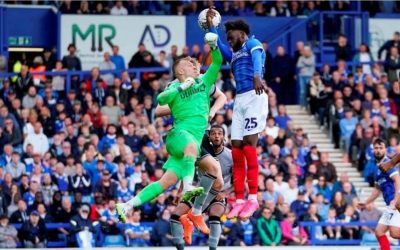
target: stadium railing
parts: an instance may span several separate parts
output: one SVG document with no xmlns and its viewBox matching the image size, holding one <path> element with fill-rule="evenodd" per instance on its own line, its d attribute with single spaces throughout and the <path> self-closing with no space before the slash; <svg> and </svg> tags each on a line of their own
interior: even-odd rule
<svg viewBox="0 0 400 250">
<path fill-rule="evenodd" d="M 355 239 L 351 240 L 345 239 L 337 239 L 333 240 L 327 239 L 321 239 L 317 238 L 317 227 L 325 227 L 329 226 L 333 227 L 337 226 L 344 227 L 358 227 L 367 226 L 373 228 L 376 226 L 377 222 L 352 222 L 344 223 L 340 222 L 336 223 L 322 222 L 299 222 L 301 226 L 308 229 L 309 233 L 309 244 L 312 245 L 360 245 L 363 241 L 360 239 Z M 70 224 L 66 223 L 46 223 L 47 230 L 55 230 L 59 228 L 70 229 Z M 47 247 L 66 247 L 67 245 L 66 240 L 61 240 L 59 241 L 51 241 L 47 242 Z M 147 229 L 153 228 L 154 224 L 153 222 L 145 222 L 141 224 Z M 22 226 L 22 224 L 12 224 L 16 229 L 20 229 Z M 117 224 L 120 229 L 124 229 L 124 224 Z"/>
<path fill-rule="evenodd" d="M 63 70 L 65 71 L 49 71 L 29 73 L 32 75 L 59 76 L 65 76 L 65 90 L 67 94 L 70 91 L 72 82 L 72 77 L 78 76 L 80 82 L 86 80 L 88 76 L 90 76 L 91 70 L 75 71 Z M 170 72 L 170 68 L 158 67 L 149 67 L 147 68 L 131 68 L 126 70 L 129 74 L 134 75 L 134 79 L 141 79 L 142 74 L 149 72 L 155 73 Z M 7 72 L 0 72 L 0 78 L 10 78 L 18 76 L 18 73 Z M 107 74 L 113 74 L 119 77 L 120 72 L 116 70 L 100 70 L 100 75 Z M 227 65 L 223 65 L 220 70 L 228 70 L 231 68 Z M 207 69 L 207 67 L 203 67 L 202 69 Z"/>
<path fill-rule="evenodd" d="M 345 222 L 347 223 L 339 222 L 335 223 L 325 222 L 300 222 L 300 225 L 304 227 L 309 229 L 309 241 L 310 245 L 359 245 L 363 242 L 362 241 L 361 239 L 319 239 L 315 236 L 317 236 L 316 232 L 317 227 L 328 227 L 326 226 L 334 227 L 338 226 L 343 227 L 359 227 L 366 226 L 372 228 L 376 227 L 377 223 L 378 222 Z"/>
</svg>

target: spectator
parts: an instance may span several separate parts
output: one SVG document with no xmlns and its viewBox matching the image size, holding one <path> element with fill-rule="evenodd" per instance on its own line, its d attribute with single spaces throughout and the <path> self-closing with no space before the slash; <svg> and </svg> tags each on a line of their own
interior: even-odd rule
<svg viewBox="0 0 400 250">
<path fill-rule="evenodd" d="M 77 14 L 90 14 L 89 4 L 88 1 L 83 1 L 80 3 L 80 7 L 77 11 Z"/>
<path fill-rule="evenodd" d="M 381 60 L 386 61 L 391 53 L 391 49 L 392 47 L 396 47 L 399 51 L 400 49 L 400 32 L 396 31 L 393 35 L 393 39 L 391 40 L 386 41 L 379 49 L 378 52 L 378 59 Z M 382 58 L 382 52 L 386 51 L 385 52 L 385 58 Z"/>
<path fill-rule="evenodd" d="M 14 226 L 9 224 L 9 219 L 7 215 L 3 213 L 0 217 L 0 248 L 16 248 L 18 239 L 17 235 L 18 233 Z"/>
<path fill-rule="evenodd" d="M 317 223 L 322 221 L 322 217 L 318 214 L 318 207 L 317 205 L 313 203 L 314 204 L 310 204 L 307 214 L 304 215 L 303 220 L 304 221 L 315 222 Z M 323 234 L 322 229 L 320 226 L 316 226 L 315 229 L 316 238 L 319 239 L 323 239 Z M 312 232 L 310 228 L 306 228 L 306 231 L 309 236 Z"/>
<path fill-rule="evenodd" d="M 275 5 L 271 7 L 270 14 L 270 16 L 285 17 L 285 16 L 288 17 L 290 16 L 290 12 L 288 8 L 286 7 L 286 3 L 282 0 L 277 0 L 275 3 Z"/>
<path fill-rule="evenodd" d="M 279 105 L 278 110 L 278 115 L 273 118 L 275 119 L 277 126 L 278 124 L 279 128 L 286 129 L 287 127 L 288 121 L 292 120 L 291 119 L 287 114 L 286 111 L 286 107 L 283 105 Z"/>
<path fill-rule="evenodd" d="M 21 239 L 23 242 L 25 248 L 45 248 L 47 243 L 47 235 L 46 228 L 45 224 L 40 221 L 39 213 L 37 211 L 33 211 L 29 216 L 29 220 L 25 221 L 22 227 L 20 235 L 21 235 Z"/>
<path fill-rule="evenodd" d="M 105 81 L 101 78 L 99 68 L 97 67 L 93 67 L 91 70 L 91 72 L 89 78 L 87 78 L 85 82 L 86 90 L 87 92 L 92 93 L 95 95 L 99 96 L 99 94 L 95 92 L 97 86 L 99 86 L 98 88 L 98 92 L 101 88 L 104 92 L 107 87 L 107 85 Z"/>
<path fill-rule="evenodd" d="M 107 235 L 115 235 L 120 233 L 120 229 L 117 226 L 118 220 L 119 222 L 118 217 L 115 208 L 115 200 L 109 200 L 108 204 L 108 208 L 101 214 L 100 222 L 102 226 L 102 232 Z"/>
<path fill-rule="evenodd" d="M 103 170 L 101 178 L 101 180 L 96 183 L 94 191 L 103 194 L 104 199 L 106 200 L 115 199 L 116 197 L 117 189 L 117 185 L 114 181 L 110 179 L 110 174 L 108 170 Z"/>
<path fill-rule="evenodd" d="M 26 170 L 26 168 L 25 164 L 21 162 L 20 158 L 20 154 L 17 152 L 13 152 L 11 156 L 11 161 L 5 166 L 5 170 L 4 173 L 10 173 L 13 179 L 18 181 L 22 174 L 25 174 Z"/>
<path fill-rule="evenodd" d="M 351 205 L 347 205 L 345 211 L 343 215 L 341 215 L 341 222 L 345 224 L 346 223 L 354 222 L 358 222 L 359 220 L 358 212 L 357 214 L 354 209 Z M 346 226 L 342 228 L 341 236 L 342 235 L 344 239 L 357 239 L 359 236 L 359 230 L 357 226 Z"/>
<path fill-rule="evenodd" d="M 42 99 L 42 97 L 38 95 L 37 94 L 36 88 L 34 86 L 30 86 L 27 93 L 23 98 L 22 100 L 22 104 L 24 108 L 30 109 L 34 108 L 36 104 L 39 99 Z"/>
<path fill-rule="evenodd" d="M 299 68 L 299 72 L 300 80 L 299 78 L 300 86 L 300 103 L 304 108 L 306 105 L 306 101 L 308 86 L 312 76 L 313 76 L 315 69 L 315 58 L 310 47 L 309 46 L 305 46 L 302 51 L 302 55 L 299 58 L 297 62 L 297 67 Z"/>
<path fill-rule="evenodd" d="M 69 223 L 70 221 L 76 213 L 76 210 L 72 208 L 72 204 L 70 198 L 68 197 L 63 197 L 61 202 L 58 206 L 58 204 L 54 204 L 54 198 L 53 200 L 53 204 L 51 205 L 55 205 L 58 207 L 57 210 L 53 209 L 54 217 L 55 221 L 59 223 Z M 57 192 L 56 191 L 55 196 L 59 194 L 61 199 L 61 196 L 59 192 Z"/>
<path fill-rule="evenodd" d="M 117 45 L 113 45 L 112 48 L 113 55 L 110 58 L 113 63 L 114 63 L 116 72 L 119 73 L 125 70 L 126 68 L 124 57 L 119 54 L 119 46 Z"/>
<path fill-rule="evenodd" d="M 324 176 L 326 181 L 331 185 L 335 182 L 337 178 L 337 174 L 335 166 L 331 163 L 329 162 L 329 158 L 328 153 L 324 152 L 325 153 L 321 153 L 320 162 L 320 163 L 317 167 L 318 172 L 318 176 Z"/>
<path fill-rule="evenodd" d="M 347 61 L 351 60 L 352 54 L 350 45 L 348 44 L 348 40 L 346 36 L 344 34 L 340 34 L 338 38 L 337 43 L 335 46 L 335 49 L 336 61 L 342 60 Z"/>
<path fill-rule="evenodd" d="M 370 50 L 367 44 L 363 43 L 361 43 L 359 47 L 359 52 L 355 55 L 353 59 L 353 63 L 357 65 L 362 65 L 362 72 L 365 74 L 370 74 L 372 73 L 371 66 L 374 62 L 372 55 L 370 52 Z"/>
<path fill-rule="evenodd" d="M 148 246 L 148 245 L 147 241 L 150 240 L 150 234 L 140 222 L 141 218 L 140 211 L 134 210 L 133 209 L 132 214 L 130 219 L 131 221 L 130 223 L 126 225 L 126 228 L 124 234 L 127 236 L 128 240 L 128 244 L 129 246 L 140 247 Z"/>
<path fill-rule="evenodd" d="M 328 238 L 329 239 L 340 239 L 341 237 L 341 230 L 340 226 L 328 226 L 324 228 L 327 234 Z M 333 223 L 331 224 L 338 223 L 339 221 L 336 216 L 337 216 L 337 212 L 335 208 L 334 207 L 330 207 L 328 212 L 328 216 L 326 220 L 326 222 Z"/>
<path fill-rule="evenodd" d="M 23 149 L 26 153 L 27 144 L 31 144 L 33 147 L 34 152 L 41 153 L 39 154 L 44 155 L 49 149 L 49 144 L 47 136 L 42 132 L 42 125 L 39 121 L 34 124 L 34 133 L 28 135 L 24 141 L 23 148 Z"/>
<path fill-rule="evenodd" d="M 114 78 L 114 74 L 113 74 L 116 69 L 116 67 L 114 63 L 112 61 L 109 52 L 105 52 L 103 56 L 104 57 L 104 61 L 101 62 L 99 66 L 99 69 L 103 71 L 113 71 L 101 75 L 100 77 L 106 82 L 107 86 L 112 86 L 113 84 Z"/>
<path fill-rule="evenodd" d="M 276 56 L 272 60 L 272 80 L 270 84 L 272 89 L 278 98 L 278 103 L 288 104 L 292 99 L 293 94 L 289 91 L 283 91 L 285 90 L 292 89 L 294 72 L 294 67 L 292 58 L 288 55 L 287 55 L 283 46 L 278 46 Z"/>
<path fill-rule="evenodd" d="M 116 144 L 113 145 L 110 150 L 111 154 L 115 157 L 119 157 L 123 160 L 128 153 L 128 155 L 132 154 L 131 148 L 127 145 L 125 144 L 125 140 L 123 135 L 118 135 L 117 137 Z"/>
<path fill-rule="evenodd" d="M 257 229 L 256 222 L 253 218 L 249 217 L 251 218 L 242 218 L 236 222 L 233 226 L 231 231 L 229 235 L 229 238 L 233 239 L 233 245 L 236 246 L 242 246 L 240 247 L 249 246 L 259 246 L 260 241 L 259 239 L 259 235 Z"/>
<path fill-rule="evenodd" d="M 109 123 L 117 125 L 119 121 L 121 113 L 121 112 L 120 108 L 116 105 L 115 104 L 115 100 L 113 96 L 107 96 L 106 99 L 106 106 L 103 106 L 100 111 L 101 111 L 102 114 L 108 116 L 109 118 Z"/>
<path fill-rule="evenodd" d="M 69 55 L 64 56 L 62 60 L 62 63 L 68 70 L 73 71 L 78 71 L 82 70 L 81 63 L 80 59 L 76 56 L 75 51 L 76 53 L 76 48 L 75 44 L 69 44 L 68 48 Z"/>
<path fill-rule="evenodd" d="M 52 223 L 54 222 L 54 218 L 47 212 L 46 207 L 44 204 L 38 204 L 37 209 L 37 210 L 39 214 L 40 220 L 45 223 Z"/>
<path fill-rule="evenodd" d="M 70 233 L 72 237 L 71 238 L 73 244 L 81 248 L 86 248 L 90 246 L 93 246 L 92 240 L 94 240 L 93 234 L 95 233 L 95 229 L 89 217 L 89 215 L 90 209 L 88 205 L 84 204 L 79 208 L 78 214 L 72 217 L 70 222 L 71 228 Z M 86 238 L 79 232 L 84 232 L 84 231 L 88 232 L 90 236 Z"/>
<path fill-rule="evenodd" d="M 289 212 L 287 218 L 280 223 L 280 225 L 282 232 L 282 238 L 281 243 L 284 245 L 307 245 L 308 241 L 308 237 L 306 232 L 302 226 L 300 226 L 296 220 L 296 216 L 294 212 Z"/>
<path fill-rule="evenodd" d="M 292 211 L 297 215 L 295 216 L 301 220 L 302 220 L 304 215 L 306 214 L 310 205 L 310 202 L 306 201 L 305 199 L 306 189 L 305 191 L 304 187 L 300 187 L 298 193 L 297 199 L 291 203 L 290 208 L 291 212 Z"/>
<path fill-rule="evenodd" d="M 398 81 L 399 79 L 399 75 L 398 71 L 400 68 L 400 59 L 399 52 L 398 48 L 393 46 L 393 47 L 390 48 L 390 52 L 388 56 L 386 58 L 385 64 L 386 70 L 388 74 L 388 78 L 390 82 Z"/>
<path fill-rule="evenodd" d="M 113 88 L 109 91 L 109 95 L 113 97 L 114 97 L 115 101 L 116 101 L 116 105 L 118 105 L 121 109 L 125 109 L 126 105 L 128 104 L 128 100 L 129 94 L 127 90 L 123 88 L 121 88 L 121 81 L 119 78 L 115 78 L 114 81 Z"/>
<path fill-rule="evenodd" d="M 267 246 L 277 246 L 280 244 L 282 235 L 280 227 L 277 221 L 272 217 L 272 213 L 271 209 L 265 207 L 265 208 L 262 209 L 262 217 L 260 217 L 257 221 L 257 230 L 260 236 L 261 241 L 262 245 Z"/>
<path fill-rule="evenodd" d="M 76 167 L 76 175 L 70 177 L 70 179 L 69 183 L 71 183 L 73 193 L 74 192 L 79 192 L 83 194 L 84 195 L 90 195 L 91 191 L 91 180 L 90 176 L 86 173 L 85 174 L 81 164 L 77 164 Z"/>
<path fill-rule="evenodd" d="M 17 224 L 23 223 L 28 220 L 27 210 L 27 206 L 25 201 L 21 199 L 21 200 L 18 201 L 18 210 L 17 210 L 11 214 L 10 221 L 10 223 L 14 224 L 19 223 Z"/>
<path fill-rule="evenodd" d="M 169 221 L 170 219 L 171 213 L 168 209 L 164 209 L 161 213 L 161 217 L 155 224 L 151 233 L 151 238 L 154 246 L 164 246 L 162 247 L 168 246 L 172 246 L 172 235 L 170 229 Z"/>
<path fill-rule="evenodd" d="M 144 52 L 147 52 L 146 49 L 145 45 L 142 43 L 141 42 L 138 46 L 138 50 L 132 57 L 128 65 L 130 67 L 128 68 L 133 68 L 140 67 L 140 65 L 142 65 L 144 61 L 143 56 Z"/>
<path fill-rule="evenodd" d="M 284 198 L 285 203 L 290 204 L 288 205 L 292 204 L 292 202 L 296 200 L 298 193 L 297 178 L 295 177 L 290 177 L 288 181 L 288 189 L 285 190 L 282 194 L 282 195 Z"/>
<path fill-rule="evenodd" d="M 276 204 L 280 198 L 280 193 L 274 190 L 274 181 L 271 179 L 267 179 L 266 182 L 266 189 L 264 193 L 263 194 L 263 200 L 266 201 L 273 200 Z"/>
<path fill-rule="evenodd" d="M 49 174 L 45 174 L 43 177 L 43 182 L 40 188 L 41 193 L 42 192 L 45 205 L 48 206 L 51 204 L 54 193 L 59 190 L 56 184 L 53 183 L 52 180 L 51 176 Z"/>
<path fill-rule="evenodd" d="M 123 2 L 121 1 L 116 1 L 114 7 L 113 5 L 113 9 L 112 7 L 110 13 L 112 15 L 128 15 L 128 10 L 123 6 Z"/>
<path fill-rule="evenodd" d="M 343 112 L 345 113 L 345 117 L 341 119 L 339 123 L 340 131 L 341 138 L 343 142 L 343 146 L 345 150 L 344 156 L 344 160 L 348 162 L 348 154 L 350 146 L 351 139 L 351 135 L 352 135 L 355 129 L 356 124 L 358 123 L 358 119 L 355 117 L 353 117 L 353 112 L 351 109 L 347 109 Z"/>
<path fill-rule="evenodd" d="M 367 203 L 365 209 L 361 211 L 360 216 L 360 222 L 374 222 L 378 221 L 382 214 L 382 212 L 374 206 L 374 203 Z M 362 232 L 363 232 L 362 236 L 362 240 L 368 242 L 372 241 L 376 241 L 375 230 L 375 228 L 370 226 L 362 226 Z"/>
<path fill-rule="evenodd" d="M 20 73 L 18 74 L 16 79 L 15 82 L 15 90 L 19 98 L 21 98 L 25 92 L 26 94 L 28 90 L 31 86 L 34 86 L 33 79 L 32 75 L 29 73 L 27 65 L 22 65 Z"/>
</svg>

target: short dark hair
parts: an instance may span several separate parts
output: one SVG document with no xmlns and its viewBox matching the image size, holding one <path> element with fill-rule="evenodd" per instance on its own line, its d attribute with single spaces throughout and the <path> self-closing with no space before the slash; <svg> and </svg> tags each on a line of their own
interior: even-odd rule
<svg viewBox="0 0 400 250">
<path fill-rule="evenodd" d="M 244 32 L 248 35 L 250 32 L 250 27 L 247 22 L 242 19 L 238 19 L 238 20 L 229 21 L 224 24 L 225 28 L 225 31 L 228 32 L 232 30 L 239 30 Z"/>
<path fill-rule="evenodd" d="M 386 143 L 384 139 L 380 138 L 376 138 L 373 142 L 373 146 L 383 144 L 387 145 L 386 144 Z"/>
<path fill-rule="evenodd" d="M 215 124 L 211 126 L 210 131 L 214 129 L 221 129 L 223 132 L 224 137 L 225 135 L 225 130 L 224 129 L 221 125 Z"/>
<path fill-rule="evenodd" d="M 72 43 L 68 45 L 67 50 L 69 50 L 72 46 L 75 50 L 76 48 L 76 47 L 74 43 Z"/>
</svg>

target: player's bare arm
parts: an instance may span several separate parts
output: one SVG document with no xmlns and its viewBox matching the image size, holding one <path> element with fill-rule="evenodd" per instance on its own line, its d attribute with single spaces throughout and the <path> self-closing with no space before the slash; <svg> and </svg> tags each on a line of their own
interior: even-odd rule
<svg viewBox="0 0 400 250">
<path fill-rule="evenodd" d="M 388 171 L 397 165 L 400 161 L 400 153 L 398 153 L 394 155 L 391 159 L 391 160 L 386 162 L 379 165 L 379 167 L 382 171 L 386 172 Z"/>
</svg>

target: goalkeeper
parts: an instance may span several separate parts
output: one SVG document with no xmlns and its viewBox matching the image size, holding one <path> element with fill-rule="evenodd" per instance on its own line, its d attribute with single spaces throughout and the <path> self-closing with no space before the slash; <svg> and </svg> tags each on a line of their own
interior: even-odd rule
<svg viewBox="0 0 400 250">
<path fill-rule="evenodd" d="M 183 185 L 184 199 L 186 200 L 202 194 L 203 188 L 193 188 L 192 183 L 195 170 L 195 162 L 200 150 L 201 142 L 208 123 L 208 119 L 210 108 L 210 98 L 209 93 L 212 86 L 214 85 L 222 63 L 222 56 L 220 51 L 217 46 L 218 35 L 209 32 L 205 36 L 205 42 L 209 44 L 212 49 L 212 63 L 204 75 L 200 77 L 196 78 L 199 74 L 197 66 L 190 57 L 183 58 L 176 60 L 173 66 L 173 71 L 179 82 L 173 83 L 164 91 L 157 98 L 160 105 L 168 105 L 174 118 L 174 128 L 167 134 L 166 145 L 169 157 L 163 167 L 166 171 L 161 179 L 148 185 L 138 194 L 132 199 L 125 203 L 120 203 L 116 205 L 116 210 L 118 217 L 122 222 L 126 222 L 126 214 L 134 208 L 139 206 L 155 198 L 165 190 L 182 179 Z"/>
</svg>

